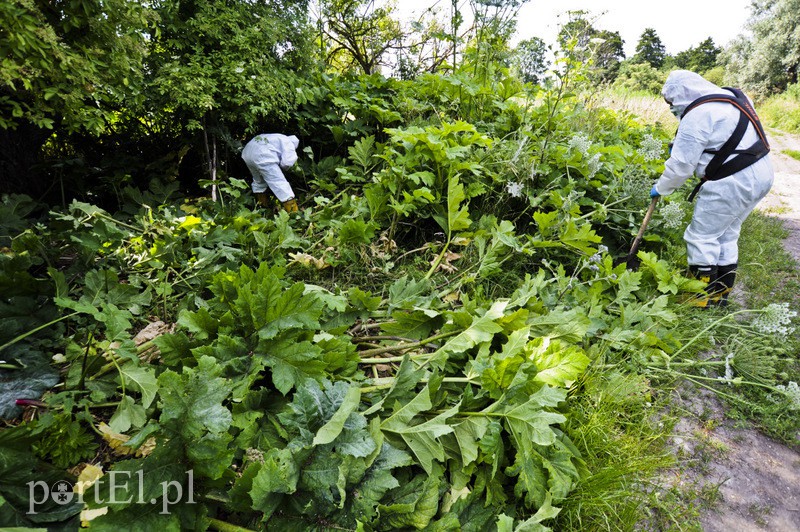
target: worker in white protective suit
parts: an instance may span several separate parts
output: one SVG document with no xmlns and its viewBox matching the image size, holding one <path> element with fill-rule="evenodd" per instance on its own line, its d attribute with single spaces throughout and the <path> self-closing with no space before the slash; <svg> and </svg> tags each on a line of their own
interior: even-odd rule
<svg viewBox="0 0 800 532">
<path fill-rule="evenodd" d="M 697 197 L 692 219 L 684 234 L 690 275 L 707 283 L 706 296 L 693 298 L 693 304 L 701 307 L 726 305 L 735 280 L 738 257 L 738 242 L 742 223 L 758 203 L 770 190 L 774 176 L 767 138 L 749 99 L 736 88 L 721 88 L 690 71 L 678 70 L 669 74 L 661 93 L 674 115 L 681 120 L 664 171 L 651 190 L 651 198 L 670 194 L 680 187 L 694 174 L 702 179 L 689 198 Z"/>
<path fill-rule="evenodd" d="M 298 207 L 293 189 L 286 179 L 282 171 L 291 167 L 297 162 L 298 156 L 296 151 L 299 145 L 299 137 L 280 134 L 260 134 L 248 142 L 242 152 L 242 157 L 253 177 L 252 190 L 256 197 L 259 205 L 266 206 L 268 201 L 266 191 L 268 187 L 282 204 L 284 209 L 289 213 L 298 212 Z"/>
</svg>

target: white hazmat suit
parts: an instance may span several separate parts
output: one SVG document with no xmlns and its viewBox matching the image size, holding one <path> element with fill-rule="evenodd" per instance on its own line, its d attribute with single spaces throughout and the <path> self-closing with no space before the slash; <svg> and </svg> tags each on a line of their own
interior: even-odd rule
<svg viewBox="0 0 800 532">
<path fill-rule="evenodd" d="M 729 176 L 718 180 L 705 182 L 698 193 L 692 219 L 684 234 L 689 266 L 735 267 L 738 260 L 738 241 L 742 223 L 758 203 L 770 190 L 774 175 L 768 154 L 751 165 Z M 740 118 L 740 112 L 734 105 L 724 102 L 707 102 L 694 108 L 681 118 L 669 159 L 665 163 L 665 170 L 656 183 L 655 190 L 659 195 L 668 195 L 683 185 L 694 174 L 702 178 L 713 155 L 703 150 L 717 150 L 730 138 Z M 713 94 L 734 94 L 706 80 L 693 72 L 678 70 L 669 75 L 661 93 L 676 116 L 680 117 L 689 104 L 701 97 Z M 755 126 L 750 122 L 737 149 L 744 149 L 753 145 L 759 138 Z"/>
<path fill-rule="evenodd" d="M 290 168 L 297 162 L 298 158 L 296 151 L 299 145 L 299 137 L 280 134 L 260 134 L 248 142 L 242 152 L 242 157 L 253 177 L 252 186 L 253 193 L 258 194 L 264 193 L 268 187 L 281 203 L 286 202 L 294 198 L 294 192 L 281 170 Z"/>
</svg>

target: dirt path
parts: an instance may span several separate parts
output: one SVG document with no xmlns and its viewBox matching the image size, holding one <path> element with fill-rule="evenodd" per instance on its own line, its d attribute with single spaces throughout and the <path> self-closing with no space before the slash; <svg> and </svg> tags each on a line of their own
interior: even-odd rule
<svg viewBox="0 0 800 532">
<path fill-rule="evenodd" d="M 686 388 L 677 393 L 676 405 L 687 413 L 676 426 L 674 442 L 679 457 L 691 467 L 676 484 L 697 490 L 712 506 L 701 511 L 701 523 L 705 532 L 738 532 L 767 530 L 771 532 L 795 532 L 800 530 L 800 452 L 771 440 L 756 430 L 746 427 L 726 417 L 724 406 L 711 391 Z M 779 217 L 790 232 L 784 246 L 800 264 L 800 162 L 784 154 L 785 149 L 800 152 L 800 136 L 770 131 L 772 146 L 771 158 L 776 172 L 775 182 L 769 196 L 760 203 L 758 210 L 771 216 Z M 800 448 L 800 433 L 796 448 Z"/>
<path fill-rule="evenodd" d="M 782 218 L 784 225 L 791 233 L 785 243 L 787 249 L 797 261 L 800 261 L 800 161 L 782 153 L 790 149 L 800 154 L 800 135 L 791 135 L 770 130 L 769 136 L 772 146 L 771 156 L 775 172 L 775 181 L 769 195 L 760 204 L 758 209 L 767 214 Z"/>
</svg>

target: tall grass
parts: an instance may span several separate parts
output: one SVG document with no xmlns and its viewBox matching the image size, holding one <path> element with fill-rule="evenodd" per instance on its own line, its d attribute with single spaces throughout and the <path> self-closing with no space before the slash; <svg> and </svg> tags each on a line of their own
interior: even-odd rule
<svg viewBox="0 0 800 532">
<path fill-rule="evenodd" d="M 598 93 L 595 101 L 598 106 L 616 110 L 628 112 L 638 117 L 643 123 L 662 124 L 667 130 L 677 128 L 678 120 L 669 112 L 669 107 L 660 95 L 655 95 L 643 92 L 633 92 L 608 89 Z"/>
<path fill-rule="evenodd" d="M 595 530 L 618 531 L 633 530 L 637 524 L 653 519 L 653 495 L 661 490 L 661 477 L 664 471 L 675 465 L 674 457 L 666 446 L 666 441 L 675 420 L 665 415 L 665 402 L 670 394 L 659 394 L 654 398 L 649 381 L 643 377 L 615 372 L 594 371 L 584 377 L 582 384 L 583 392 L 570 400 L 570 414 L 565 429 L 583 457 L 586 467 L 586 472 L 574 491 L 559 505 L 561 511 L 557 518 L 555 530 Z M 663 509 L 670 514 L 681 512 L 678 503 L 665 502 Z"/>
<path fill-rule="evenodd" d="M 780 94 L 772 96 L 760 104 L 758 108 L 759 115 L 766 125 L 783 131 L 795 133 L 800 133 L 800 83 L 796 83 L 788 87 L 786 91 Z"/>
<path fill-rule="evenodd" d="M 633 92 L 616 89 L 605 89 L 598 92 L 594 100 L 596 105 L 620 111 L 627 111 L 638 117 L 645 123 L 658 123 L 669 129 L 677 128 L 678 120 L 670 114 L 668 107 L 659 95 L 654 95 L 644 92 Z M 788 132 L 800 133 L 800 82 L 789 86 L 785 92 L 771 97 L 764 101 L 757 103 L 757 109 L 760 117 L 767 126 Z"/>
</svg>

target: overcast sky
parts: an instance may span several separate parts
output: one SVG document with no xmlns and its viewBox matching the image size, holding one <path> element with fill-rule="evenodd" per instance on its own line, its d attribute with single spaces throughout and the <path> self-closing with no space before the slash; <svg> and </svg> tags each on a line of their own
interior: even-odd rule
<svg viewBox="0 0 800 532">
<path fill-rule="evenodd" d="M 599 17 L 593 24 L 596 29 L 618 31 L 624 41 L 626 57 L 633 55 L 638 40 L 645 28 L 654 28 L 669 54 L 674 54 L 695 46 L 710 36 L 717 46 L 724 46 L 741 33 L 750 14 L 750 0 L 672 0 L 668 1 L 626 0 L 530 0 L 521 8 L 518 20 L 516 41 L 534 36 L 540 37 L 548 44 L 554 44 L 559 26 L 568 20 L 566 11 L 583 10 L 591 13 L 592 18 Z M 418 13 L 435 4 L 437 0 L 396 0 L 402 19 Z M 449 13 L 451 0 L 439 0 L 438 4 L 445 13 Z M 458 0 L 463 11 L 470 11 L 466 0 Z"/>
</svg>

